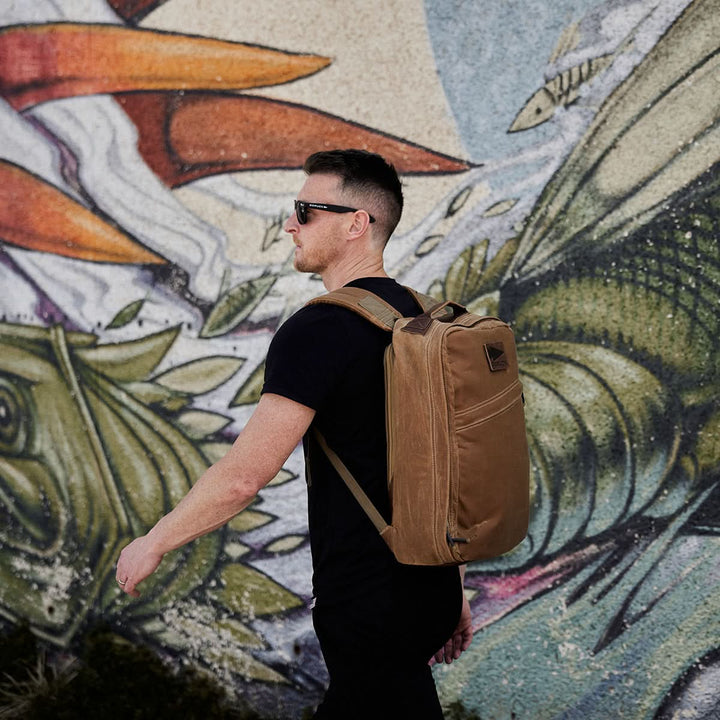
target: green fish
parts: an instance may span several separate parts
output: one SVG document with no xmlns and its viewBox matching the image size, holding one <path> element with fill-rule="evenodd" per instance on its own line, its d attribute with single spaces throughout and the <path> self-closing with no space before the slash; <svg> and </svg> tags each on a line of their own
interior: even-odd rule
<svg viewBox="0 0 720 720">
<path fill-rule="evenodd" d="M 180 331 L 177 327 L 128 342 L 101 345 L 93 334 L 67 332 L 60 326 L 45 328 L 0 323 L 0 614 L 12 622 L 28 622 L 36 634 L 58 645 L 67 645 L 86 621 L 101 618 L 146 634 L 172 647 L 172 634 L 160 615 L 187 600 L 215 579 L 215 596 L 245 617 L 276 613 L 301 604 L 297 597 L 254 569 L 228 560 L 223 550 L 227 542 L 237 543 L 243 529 L 255 527 L 271 519 L 255 509 L 247 509 L 227 528 L 201 538 L 165 558 L 157 573 L 145 583 L 141 599 L 129 600 L 119 593 L 115 582 L 115 565 L 120 549 L 132 539 L 143 534 L 184 496 L 226 443 L 213 442 L 230 418 L 189 407 L 194 396 L 216 388 L 235 374 L 244 361 L 237 358 L 213 356 L 182 365 L 152 377 Z M 243 648 L 263 645 L 259 638 L 237 619 L 226 623 Z M 277 675 L 248 656 L 245 669 L 251 676 L 277 680 Z M 200 593 L 198 603 L 211 605 L 211 596 Z M 232 579 L 242 578 L 243 587 L 234 587 Z M 175 634 L 178 647 L 188 640 Z M 238 611 L 236 596 L 245 603 Z"/>
<path fill-rule="evenodd" d="M 570 689 L 564 673 L 540 673 L 542 686 L 525 683 L 522 699 L 539 715 L 549 718 L 575 714 L 594 719 L 618 716 L 619 707 L 638 708 L 634 717 L 652 718 L 674 682 L 720 644 L 720 626 L 716 621 L 720 587 L 713 577 L 718 531 L 717 495 L 720 466 L 720 135 L 720 108 L 717 91 L 720 8 L 719 0 L 694 0 L 627 79 L 611 94 L 584 136 L 540 196 L 520 234 L 488 260 L 486 240 L 464 250 L 435 289 L 479 312 L 500 315 L 514 326 L 524 389 L 533 491 L 530 527 L 526 541 L 503 558 L 470 566 L 466 580 L 476 624 L 485 629 L 483 641 L 470 650 L 456 685 L 463 688 L 470 677 L 485 677 L 483 696 L 465 701 L 465 707 L 484 715 L 486 708 L 511 710 L 503 675 L 510 666 L 517 677 L 531 677 L 534 669 L 562 661 L 572 680 Z M 618 691 L 613 698 L 604 681 L 615 676 Z M 510 647 L 524 650 L 510 659 Z"/>
</svg>

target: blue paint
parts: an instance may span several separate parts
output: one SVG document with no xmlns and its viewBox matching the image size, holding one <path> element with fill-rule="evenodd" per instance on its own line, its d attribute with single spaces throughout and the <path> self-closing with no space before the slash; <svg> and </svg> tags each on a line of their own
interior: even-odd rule
<svg viewBox="0 0 720 720">
<path fill-rule="evenodd" d="M 425 0 L 428 31 L 441 80 L 469 158 L 476 162 L 514 155 L 530 145 L 541 144 L 553 137 L 557 129 L 549 123 L 520 133 L 508 134 L 507 130 L 518 112 L 537 89 L 547 81 L 542 72 L 562 32 L 567 26 L 583 17 L 589 9 L 601 4 L 598 0 L 554 0 L 550 3 L 521 0 L 495 0 L 488 2 L 473 0 L 456 0 L 451 5 L 445 0 Z"/>
</svg>

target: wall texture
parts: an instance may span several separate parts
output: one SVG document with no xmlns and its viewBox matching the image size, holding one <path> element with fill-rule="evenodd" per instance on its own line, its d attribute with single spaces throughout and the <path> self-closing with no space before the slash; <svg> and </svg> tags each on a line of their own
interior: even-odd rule
<svg viewBox="0 0 720 720">
<path fill-rule="evenodd" d="M 317 148 L 357 146 L 379 151 L 395 162 L 406 187 L 407 213 L 387 251 L 387 269 L 407 284 L 511 321 L 516 331 L 526 397 L 533 486 L 531 532 L 519 548 L 495 562 L 471 565 L 466 580 L 477 634 L 470 649 L 457 664 L 435 670 L 449 719 L 720 718 L 720 406 L 720 164 L 720 0 L 503 0 L 402 0 L 337 3 L 320 0 L 37 0 L 0 6 L 0 617 L 5 628 L 26 620 L 40 637 L 65 647 L 99 619 L 174 656 L 206 666 L 269 716 L 297 718 L 319 698 L 326 678 L 308 618 L 310 567 L 301 458 L 297 451 L 262 497 L 227 527 L 167 558 L 139 601 L 120 596 L 113 581 L 118 550 L 170 508 L 242 427 L 257 400 L 267 346 L 278 325 L 305 300 L 324 291 L 317 278 L 295 274 L 281 226 L 302 181 L 301 160 Z"/>
</svg>

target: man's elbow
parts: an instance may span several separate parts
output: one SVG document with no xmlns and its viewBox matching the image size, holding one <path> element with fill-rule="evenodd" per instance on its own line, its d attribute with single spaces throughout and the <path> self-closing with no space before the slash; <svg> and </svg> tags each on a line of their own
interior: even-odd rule
<svg viewBox="0 0 720 720">
<path fill-rule="evenodd" d="M 238 468 L 223 459 L 217 463 L 217 468 L 223 477 L 223 484 L 228 497 L 228 501 L 235 507 L 242 509 L 248 505 L 256 496 L 260 490 L 264 487 L 275 477 L 276 473 L 272 469 L 259 467 L 248 467 Z"/>
</svg>

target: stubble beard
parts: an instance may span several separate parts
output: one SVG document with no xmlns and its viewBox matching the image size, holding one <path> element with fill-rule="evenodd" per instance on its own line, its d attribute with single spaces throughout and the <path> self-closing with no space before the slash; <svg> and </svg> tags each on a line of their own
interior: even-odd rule
<svg viewBox="0 0 720 720">
<path fill-rule="evenodd" d="M 310 256 L 303 254 L 304 250 L 300 249 L 299 254 L 296 248 L 293 261 L 293 265 L 296 271 L 304 273 L 312 273 L 321 275 L 331 262 L 331 258 L 327 252 L 322 252 L 319 248 L 315 248 L 316 252 Z"/>
<path fill-rule="evenodd" d="M 300 257 L 296 254 L 293 261 L 293 265 L 296 271 L 303 273 L 312 273 L 316 272 L 315 268 L 313 267 L 311 263 Z"/>
</svg>

